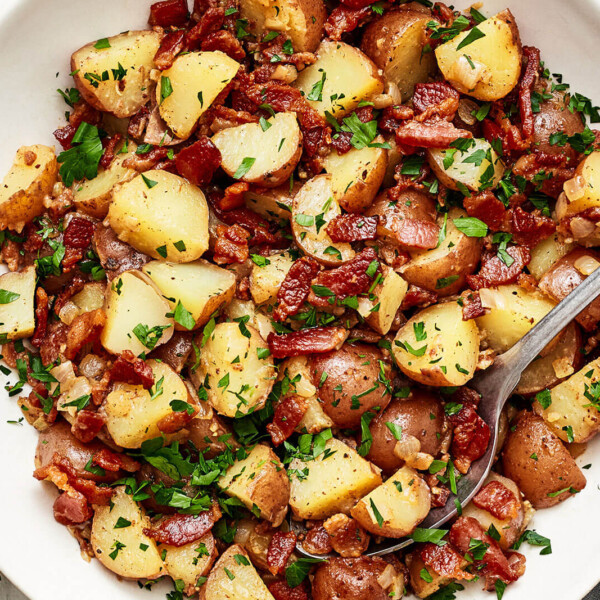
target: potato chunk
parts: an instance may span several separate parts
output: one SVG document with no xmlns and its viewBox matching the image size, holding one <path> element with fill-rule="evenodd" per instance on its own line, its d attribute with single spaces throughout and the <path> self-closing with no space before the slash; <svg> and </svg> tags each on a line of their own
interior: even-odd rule
<svg viewBox="0 0 600 600">
<path fill-rule="evenodd" d="M 232 300 L 235 290 L 235 277 L 234 273 L 203 260 L 199 260 L 191 263 L 182 264 L 158 261 L 147 263 L 142 269 L 158 287 L 162 295 L 167 298 L 173 312 L 179 302 L 190 312 L 195 322 L 193 329 L 203 326 L 210 318 L 211 314 Z M 179 330 L 187 330 L 187 328 L 175 321 L 175 328 Z"/>
<path fill-rule="evenodd" d="M 119 118 L 130 117 L 149 101 L 152 84 L 150 73 L 154 66 L 153 58 L 160 44 L 160 35 L 153 31 L 131 31 L 108 38 L 108 47 L 96 48 L 97 42 L 89 43 L 73 53 L 71 60 L 71 69 L 74 73 L 74 82 L 82 97 L 91 105 L 99 110 L 108 112 Z"/>
<path fill-rule="evenodd" d="M 290 493 L 290 484 L 286 472 L 278 458 L 269 446 L 262 444 L 258 444 L 250 452 L 246 458 L 236 461 L 218 481 L 219 487 L 229 495 L 242 501 L 249 510 L 260 510 L 260 518 L 267 520 L 277 527 L 282 523 L 287 511 Z"/>
<path fill-rule="evenodd" d="M 445 79 L 461 92 L 483 101 L 494 101 L 505 97 L 517 85 L 521 71 L 521 59 L 522 53 L 519 32 L 512 13 L 508 9 L 484 21 L 471 30 L 463 32 L 451 40 L 439 46 L 435 51 L 438 65 Z M 477 34 L 474 30 L 484 35 L 472 41 Z"/>
<path fill-rule="evenodd" d="M 164 567 L 158 550 L 155 541 L 144 534 L 142 529 L 151 527 L 150 520 L 143 509 L 125 491 L 125 486 L 116 487 L 111 506 L 96 506 L 92 525 L 90 542 L 96 558 L 107 568 L 121 577 L 136 579 L 154 579 L 164 574 Z M 119 519 L 129 522 L 129 526 L 115 528 Z"/>
<path fill-rule="evenodd" d="M 20 272 L 9 272 L 0 276 L 0 292 L 2 299 L 0 306 L 0 335 L 9 339 L 15 339 L 27 337 L 33 334 L 35 327 L 35 307 L 34 303 L 36 280 L 36 270 L 33 265 Z"/>
<path fill-rule="evenodd" d="M 161 117 L 176 136 L 182 139 L 188 138 L 194 129 L 199 118 L 210 106 L 218 95 L 236 75 L 240 65 L 221 51 L 212 52 L 192 52 L 178 56 L 170 68 L 162 72 L 161 77 L 156 87 L 156 99 Z"/>
<path fill-rule="evenodd" d="M 578 166 L 572 179 L 565 182 L 564 186 L 565 198 L 561 197 L 561 201 L 557 205 L 557 214 L 559 219 L 576 214 L 585 210 L 600 206 L 600 152 L 591 152 Z"/>
<path fill-rule="evenodd" d="M 211 567 L 218 555 L 214 537 L 211 533 L 207 533 L 196 541 L 177 547 L 166 544 L 161 545 L 161 552 L 166 551 L 164 562 L 165 569 L 170 577 L 174 580 L 180 580 L 184 582 L 186 586 L 191 586 L 196 587 L 199 578 L 207 575 Z"/>
<path fill-rule="evenodd" d="M 208 207 L 204 195 L 200 189 L 178 176 L 163 170 L 153 170 L 139 175 L 115 189 L 108 214 L 109 223 L 121 240 L 128 243 L 138 250 L 158 259 L 166 259 L 176 263 L 190 262 L 200 257 L 208 248 L 209 243 L 208 224 Z"/>
<path fill-rule="evenodd" d="M 543 240 L 534 247 L 531 251 L 531 260 L 527 266 L 530 273 L 539 281 L 545 273 L 549 271 L 553 265 L 559 261 L 562 257 L 567 255 L 574 247 L 574 243 L 567 243 L 559 240 L 557 233 Z"/>
<path fill-rule="evenodd" d="M 266 260 L 268 261 L 264 266 L 253 264 L 252 271 L 250 275 L 250 292 L 254 301 L 256 304 L 271 303 L 276 300 L 277 293 L 294 261 L 290 254 L 286 252 L 270 255 Z"/>
<path fill-rule="evenodd" d="M 275 370 L 272 356 L 259 357 L 259 350 L 267 348 L 267 344 L 254 328 L 246 326 L 242 320 L 240 323 L 232 322 L 218 324 L 202 350 L 199 371 L 202 378 L 207 377 L 207 386 L 208 400 L 218 413 L 231 417 L 241 416 L 263 407 L 267 397 L 273 387 Z"/>
<path fill-rule="evenodd" d="M 267 121 L 271 125 L 265 131 L 259 123 L 249 123 L 221 130 L 213 136 L 212 141 L 222 154 L 222 169 L 229 175 L 241 181 L 259 184 L 266 187 L 277 187 L 289 178 L 296 166 L 302 153 L 302 135 L 294 113 L 279 113 Z"/>
<path fill-rule="evenodd" d="M 462 321 L 462 308 L 454 301 L 428 307 L 416 314 L 398 331 L 392 347 L 393 356 L 399 368 L 409 377 L 425 385 L 438 386 L 463 386 L 473 377 L 478 358 L 479 348 L 479 330 L 473 320 Z"/>
<path fill-rule="evenodd" d="M 161 435 L 157 425 L 160 420 L 173 412 L 170 403 L 174 400 L 187 401 L 188 397 L 187 389 L 184 383 L 174 370 L 165 363 L 149 359 L 147 363 L 152 369 L 154 379 L 153 394 L 139 385 L 135 385 L 119 382 L 115 382 L 113 389 L 108 395 L 103 405 L 103 409 L 106 416 L 106 427 L 113 440 L 120 446 L 124 448 L 139 448 L 143 442 Z"/>
<path fill-rule="evenodd" d="M 289 470 L 291 477 L 290 506 L 295 515 L 304 519 L 323 519 L 338 513 L 349 514 L 351 509 L 358 500 L 381 484 L 381 478 L 379 469 L 363 458 L 354 450 L 336 438 L 330 438 L 325 444 L 325 452 L 319 455 L 315 460 L 306 462 L 296 458 L 291 462 Z M 307 469 L 308 473 L 300 478 L 293 474 Z"/>
<path fill-rule="evenodd" d="M 157 289 L 147 277 L 137 272 L 125 272 L 113 280 L 108 291 L 106 309 L 107 321 L 100 338 L 102 344 L 107 351 L 116 354 L 129 350 L 138 355 L 168 341 L 173 333 L 173 319 L 165 315 L 170 312 L 169 302 L 161 296 Z"/>
<path fill-rule="evenodd" d="M 338 118 L 354 110 L 360 102 L 369 100 L 383 91 L 383 82 L 374 63 L 364 54 L 360 50 L 342 42 L 324 40 L 320 45 L 317 51 L 317 61 L 301 72 L 293 85 L 303 92 L 312 107 L 324 117 L 327 111 Z"/>
<path fill-rule="evenodd" d="M 44 198 L 51 192 L 57 177 L 58 169 L 54 148 L 42 145 L 22 146 L 18 151 L 11 168 L 4 178 L 0 191 L 0 230 L 8 228 L 21 232 L 26 223 L 44 212 Z"/>
<path fill-rule="evenodd" d="M 397 538 L 410 535 L 418 525 L 428 515 L 431 505 L 429 487 L 414 469 L 404 466 L 393 475 L 384 483 L 362 498 L 351 511 L 352 516 L 367 530 L 376 535 Z"/>
</svg>

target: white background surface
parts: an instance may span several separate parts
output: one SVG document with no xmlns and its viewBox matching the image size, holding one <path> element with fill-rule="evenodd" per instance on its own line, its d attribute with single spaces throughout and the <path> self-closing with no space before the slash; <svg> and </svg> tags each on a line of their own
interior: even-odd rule
<svg viewBox="0 0 600 600">
<path fill-rule="evenodd" d="M 0 0 L 0 72 L 3 76 L 0 98 L 2 142 L 0 146 L 0 172 L 6 172 L 19 145 L 54 142 L 50 132 L 63 124 L 64 104 L 55 91 L 57 87 L 71 86 L 68 58 L 75 49 L 92 40 L 145 26 L 151 0 Z M 139 590 L 137 584 L 120 582 L 95 561 L 89 564 L 80 559 L 77 545 L 65 528 L 54 521 L 51 510 L 55 492 L 50 484 L 42 484 L 32 479 L 33 459 L 37 435 L 31 427 L 8 424 L 7 420 L 19 419 L 20 413 L 14 399 L 9 399 L 0 386 L 0 541 L 0 569 L 33 600 L 54 600 L 76 597 L 87 600 L 126 600 L 163 598 L 168 586 L 157 587 L 153 593 Z M 578 461 L 580 465 L 592 463 L 593 468 L 584 472 L 588 479 L 587 488 L 576 497 L 555 508 L 537 513 L 532 524 L 540 533 L 551 538 L 554 552 L 549 556 L 539 556 L 539 549 L 523 547 L 527 560 L 527 574 L 507 589 L 506 600 L 578 600 L 597 583 L 600 573 L 600 439 Z M 600 55 L 600 4 L 593 0 L 488 0 L 482 10 L 489 15 L 509 6 L 516 17 L 524 43 L 538 46 L 551 72 L 561 72 L 574 89 L 600 102 L 600 80 L 597 76 L 597 60 Z M 459 599 L 492 598 L 476 585 L 459 595 Z M 455 1 L 459 8 L 470 2 Z"/>
</svg>

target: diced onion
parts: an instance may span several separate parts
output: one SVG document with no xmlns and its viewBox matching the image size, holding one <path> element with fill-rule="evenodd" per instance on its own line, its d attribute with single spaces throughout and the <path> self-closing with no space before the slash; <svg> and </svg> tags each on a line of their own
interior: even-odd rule
<svg viewBox="0 0 600 600">
<path fill-rule="evenodd" d="M 586 237 L 595 231 L 595 224 L 591 221 L 582 217 L 576 217 L 571 220 L 570 225 L 571 230 L 573 234 L 576 239 L 582 239 Z"/>
<path fill-rule="evenodd" d="M 398 574 L 392 564 L 388 564 L 382 573 L 378 576 L 377 581 L 381 588 L 385 590 L 393 585 Z"/>
<path fill-rule="evenodd" d="M 474 125 L 477 119 L 474 115 L 478 110 L 479 106 L 473 101 L 466 98 L 459 100 L 458 115 L 463 122 L 469 125 Z"/>
<path fill-rule="evenodd" d="M 485 65 L 474 60 L 469 61 L 465 55 L 461 55 L 454 63 L 450 69 L 448 79 L 460 91 L 464 93 L 474 89 L 478 83 L 489 81 L 491 74 Z"/>
<path fill-rule="evenodd" d="M 76 317 L 80 314 L 80 310 L 78 306 L 73 302 L 69 300 L 64 305 L 59 312 L 59 317 L 61 321 L 67 325 L 70 325 Z"/>
<path fill-rule="evenodd" d="M 579 258 L 574 262 L 574 266 L 582 275 L 588 276 L 596 270 L 600 264 L 596 259 L 591 256 L 586 255 Z"/>
<path fill-rule="evenodd" d="M 555 373 L 558 378 L 566 378 L 574 373 L 574 368 L 571 360 L 567 357 L 562 357 L 557 359 L 552 362 L 552 366 Z"/>
<path fill-rule="evenodd" d="M 577 175 L 564 183 L 564 191 L 568 199 L 572 202 L 577 200 L 581 198 L 585 193 L 585 189 L 587 186 L 585 179 L 581 175 Z"/>
<path fill-rule="evenodd" d="M 479 292 L 479 296 L 481 301 L 482 307 L 487 308 L 497 308 L 502 310 L 506 308 L 505 303 L 504 296 L 498 291 L 494 289 L 486 288 L 482 288 Z"/>
</svg>

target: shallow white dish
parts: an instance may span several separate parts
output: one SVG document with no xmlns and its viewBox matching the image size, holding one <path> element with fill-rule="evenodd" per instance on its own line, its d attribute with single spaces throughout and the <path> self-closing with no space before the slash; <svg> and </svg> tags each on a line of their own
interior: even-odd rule
<svg viewBox="0 0 600 600">
<path fill-rule="evenodd" d="M 87 42 L 126 30 L 145 27 L 151 0 L 0 0 L 0 72 L 3 76 L 0 106 L 2 141 L 0 148 L 0 174 L 5 174 L 19 145 L 55 142 L 50 133 L 63 124 L 65 105 L 55 90 L 71 85 L 69 59 L 72 52 Z M 163 598 L 170 587 L 162 583 L 150 592 L 139 589 L 135 582 L 120 582 L 95 560 L 88 564 L 80 558 L 76 541 L 53 519 L 52 506 L 56 493 L 51 484 L 42 484 L 32 478 L 37 432 L 26 424 L 22 426 L 6 423 L 22 416 L 14 399 L 9 398 L 1 386 L 0 392 L 0 570 L 32 600 L 56 600 L 64 598 L 80 598 L 86 600 L 119 600 Z M 539 549 L 524 545 L 521 550 L 527 555 L 527 572 L 523 578 L 507 589 L 505 598 L 526 600 L 546 599 L 579 600 L 597 583 L 600 576 L 597 564 L 600 553 L 600 520 L 597 515 L 600 498 L 600 440 L 596 440 L 577 462 L 581 465 L 592 463 L 592 467 L 584 472 L 588 480 L 587 488 L 576 497 L 554 508 L 539 512 L 530 526 L 552 540 L 553 555 L 539 557 Z M 600 103 L 600 81 L 596 76 L 597 58 L 600 54 L 600 0 L 487 0 L 482 10 L 489 16 L 508 6 L 515 14 L 524 43 L 539 46 L 542 58 L 553 73 L 562 73 L 573 88 Z M 475 583 L 457 596 L 466 600 L 492 598 Z M 468 0 L 455 2 L 459 8 L 469 5 Z"/>
</svg>

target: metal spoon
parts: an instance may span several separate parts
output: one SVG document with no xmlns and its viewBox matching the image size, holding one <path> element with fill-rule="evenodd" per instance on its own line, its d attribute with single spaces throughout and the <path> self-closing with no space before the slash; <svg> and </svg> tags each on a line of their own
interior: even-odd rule
<svg viewBox="0 0 600 600">
<path fill-rule="evenodd" d="M 468 473 L 457 481 L 457 496 L 461 506 L 466 506 L 479 490 L 490 471 L 498 448 L 498 429 L 501 412 L 506 402 L 517 385 L 523 372 L 549 342 L 600 294 L 600 269 L 597 269 L 557 305 L 511 348 L 503 354 L 496 357 L 494 364 L 490 368 L 478 372 L 467 384 L 481 394 L 481 400 L 478 407 L 478 414 L 486 422 L 490 429 L 490 439 L 486 453 L 479 459 L 473 462 Z M 420 525 L 421 528 L 439 528 L 457 515 L 457 505 L 449 500 L 444 507 L 434 508 Z M 413 539 L 407 538 L 399 540 L 389 538 L 378 544 L 372 543 L 365 555 L 384 555 L 403 548 L 413 543 Z M 290 528 L 298 534 L 307 532 L 301 523 L 290 518 Z M 305 551 L 299 541 L 297 551 L 305 556 L 324 559 L 325 555 L 314 555 Z"/>
</svg>

